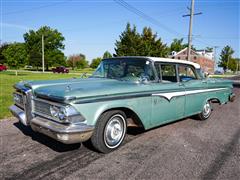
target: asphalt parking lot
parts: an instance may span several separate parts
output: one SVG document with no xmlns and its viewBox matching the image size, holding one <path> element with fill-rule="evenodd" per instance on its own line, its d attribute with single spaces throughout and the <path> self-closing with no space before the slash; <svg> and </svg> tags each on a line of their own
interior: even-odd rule
<svg viewBox="0 0 240 180">
<path fill-rule="evenodd" d="M 89 143 L 70 145 L 64 145 L 53 140 L 43 135 L 34 133 L 17 122 L 14 118 L 10 120 L 4 120 L 0 122 L 0 179 L 106 179 L 240 179 L 240 88 L 233 88 L 236 95 L 235 102 L 220 106 L 215 104 L 212 116 L 206 121 L 199 121 L 189 118 L 144 132 L 139 129 L 131 129 L 128 133 L 126 141 L 122 147 L 116 151 L 106 155 L 95 152 Z"/>
</svg>

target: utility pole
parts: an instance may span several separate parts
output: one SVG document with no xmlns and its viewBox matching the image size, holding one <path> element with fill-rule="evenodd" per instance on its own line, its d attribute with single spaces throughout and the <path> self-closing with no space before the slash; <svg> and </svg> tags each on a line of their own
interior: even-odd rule
<svg viewBox="0 0 240 180">
<path fill-rule="evenodd" d="M 191 54 L 191 50 L 192 38 L 192 30 L 193 16 L 196 15 L 201 15 L 202 13 L 203 12 L 195 13 L 194 15 L 194 0 L 191 0 L 191 7 L 190 9 L 188 8 L 190 10 L 190 14 L 184 15 L 182 16 L 185 17 L 190 16 L 189 27 L 188 42 L 188 49 L 187 56 L 187 60 L 190 61 L 191 57 L 190 59 Z"/>
<path fill-rule="evenodd" d="M 214 72 L 217 66 L 217 48 L 219 48 L 219 46 L 214 46 Z"/>
<path fill-rule="evenodd" d="M 45 65 L 44 52 L 44 35 L 42 35 L 42 71 L 44 74 L 45 69 L 44 71 Z"/>
</svg>

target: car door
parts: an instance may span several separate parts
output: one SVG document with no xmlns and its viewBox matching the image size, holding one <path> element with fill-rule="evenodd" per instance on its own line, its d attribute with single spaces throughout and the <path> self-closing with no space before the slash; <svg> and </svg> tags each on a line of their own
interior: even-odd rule
<svg viewBox="0 0 240 180">
<path fill-rule="evenodd" d="M 199 77 L 198 76 L 195 70 L 195 68 L 189 65 L 179 64 L 178 67 L 179 80 L 181 85 L 185 88 L 186 101 L 185 106 L 185 116 L 189 116 L 197 113 L 202 110 L 202 106 L 207 96 L 207 95 L 204 90 L 208 89 L 207 88 L 207 81 L 203 80 Z"/>
<path fill-rule="evenodd" d="M 177 70 L 176 64 L 156 63 L 155 64 L 156 70 L 158 74 L 160 80 L 156 83 L 152 83 L 152 88 L 154 93 L 152 95 L 152 117 L 151 122 L 153 126 L 158 125 L 178 119 L 182 118 L 184 114 L 185 100 L 185 94 L 184 87 L 178 83 Z"/>
</svg>

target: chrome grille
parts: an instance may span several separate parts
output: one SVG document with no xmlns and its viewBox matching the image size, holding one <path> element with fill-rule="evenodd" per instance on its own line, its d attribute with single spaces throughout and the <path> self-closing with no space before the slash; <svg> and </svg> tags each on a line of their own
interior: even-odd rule
<svg viewBox="0 0 240 180">
<path fill-rule="evenodd" d="M 47 116 L 51 116 L 50 108 L 50 104 L 46 102 L 38 100 L 35 99 L 33 103 L 33 109 L 34 113 L 41 115 Z"/>
</svg>

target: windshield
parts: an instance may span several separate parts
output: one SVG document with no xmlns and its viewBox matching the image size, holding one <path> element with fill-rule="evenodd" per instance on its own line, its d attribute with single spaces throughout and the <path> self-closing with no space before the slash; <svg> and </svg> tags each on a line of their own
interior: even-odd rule
<svg viewBox="0 0 240 180">
<path fill-rule="evenodd" d="M 146 80 L 150 81 L 155 80 L 155 77 L 153 71 L 152 65 L 150 61 L 145 59 L 131 58 L 115 58 L 113 59 L 107 59 L 102 61 L 96 70 L 91 77 L 115 79 L 122 80 L 129 80 L 138 81 L 143 79 Z"/>
</svg>

